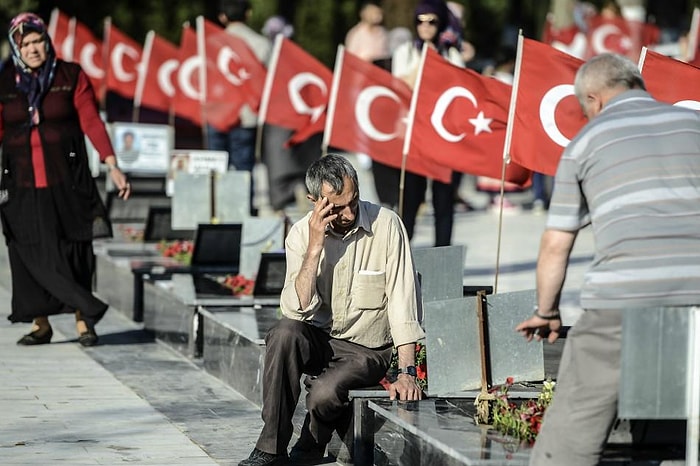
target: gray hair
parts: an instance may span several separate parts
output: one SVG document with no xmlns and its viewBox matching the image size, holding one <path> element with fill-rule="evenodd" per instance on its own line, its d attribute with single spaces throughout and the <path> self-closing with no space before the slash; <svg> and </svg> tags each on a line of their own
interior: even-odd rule
<svg viewBox="0 0 700 466">
<path fill-rule="evenodd" d="M 344 157 L 340 155 L 331 153 L 324 156 L 312 163 L 306 173 L 306 186 L 311 196 L 318 200 L 321 196 L 322 184 L 327 183 L 333 190 L 334 194 L 340 194 L 343 190 L 345 177 L 349 178 L 353 183 L 355 191 L 358 192 L 358 180 L 357 173 L 352 164 Z"/>
<path fill-rule="evenodd" d="M 576 96 L 581 104 L 585 101 L 586 95 L 590 92 L 595 92 L 607 89 L 614 89 L 620 87 L 627 89 L 638 89 L 647 90 L 641 74 L 636 64 L 630 60 L 620 55 L 609 53 L 605 53 L 593 57 L 581 66 L 577 72 L 574 82 L 574 88 Z"/>
</svg>

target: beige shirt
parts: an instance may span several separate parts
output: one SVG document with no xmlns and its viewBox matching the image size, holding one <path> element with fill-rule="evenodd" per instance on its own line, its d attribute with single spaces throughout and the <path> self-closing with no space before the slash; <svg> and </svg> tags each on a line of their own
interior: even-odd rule
<svg viewBox="0 0 700 466">
<path fill-rule="evenodd" d="M 419 322 L 422 313 L 420 293 L 407 234 L 401 220 L 393 211 L 365 201 L 359 201 L 357 226 L 343 237 L 332 232 L 328 232 L 320 260 L 315 293 L 309 306 L 301 310 L 295 287 L 295 281 L 302 264 L 308 243 L 310 213 L 293 225 L 286 239 L 287 275 L 281 297 L 281 308 L 284 315 L 289 318 L 308 322 L 329 332 L 332 337 L 349 341 L 371 348 L 377 348 L 392 343 L 396 346 L 414 342 L 425 336 Z"/>
</svg>

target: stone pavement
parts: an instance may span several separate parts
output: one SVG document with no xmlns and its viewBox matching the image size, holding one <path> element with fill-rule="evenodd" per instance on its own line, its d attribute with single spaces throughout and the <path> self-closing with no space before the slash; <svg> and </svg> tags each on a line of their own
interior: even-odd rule
<svg viewBox="0 0 700 466">
<path fill-rule="evenodd" d="M 128 320 L 121 312 L 109 311 L 97 328 L 101 345 L 84 349 L 77 343 L 73 318 L 68 314 L 51 318 L 54 334 L 52 344 L 35 347 L 19 347 L 14 342 L 29 330 L 29 325 L 12 325 L 3 317 L 10 313 L 10 292 L 0 286 L 0 426 L 0 465 L 108 465 L 128 463 L 143 465 L 235 465 L 251 451 L 261 427 L 259 408 L 198 366 L 152 338 L 141 325 Z M 468 285 L 495 285 L 497 244 L 501 246 L 498 291 L 503 292 L 535 288 L 534 270 L 539 241 L 546 217 L 524 211 L 503 216 L 502 223 L 494 212 L 460 213 L 456 215 L 453 243 L 467 246 L 464 283 Z M 574 309 L 578 306 L 575 297 L 584 271 L 592 256 L 592 241 L 589 230 L 580 233 L 565 287 L 574 296 L 563 304 Z M 418 219 L 414 247 L 432 247 L 432 217 L 429 212 Z M 372 199 L 372 189 L 361 185 L 363 198 Z M 361 173 L 361 184 L 366 183 L 365 173 Z"/>
<path fill-rule="evenodd" d="M 120 312 L 110 311 L 97 327 L 101 344 L 92 348 L 83 348 L 77 343 L 73 316 L 64 315 L 51 318 L 54 334 L 51 345 L 20 347 L 14 342 L 29 329 L 28 325 L 11 325 L 3 316 L 0 325 L 0 465 L 112 465 L 128 463 L 140 465 L 235 465 L 252 450 L 261 425 L 259 409 L 227 386 L 164 345 L 156 342 L 135 323 L 129 321 Z M 0 287 L 0 310 L 4 317 L 9 313 L 10 294 L 6 289 Z"/>
</svg>

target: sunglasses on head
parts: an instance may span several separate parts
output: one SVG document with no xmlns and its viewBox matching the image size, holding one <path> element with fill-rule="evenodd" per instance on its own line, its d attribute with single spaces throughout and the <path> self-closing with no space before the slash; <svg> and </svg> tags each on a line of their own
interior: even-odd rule
<svg viewBox="0 0 700 466">
<path fill-rule="evenodd" d="M 435 26 L 439 24 L 439 19 L 431 15 L 419 15 L 416 19 L 416 25 L 419 25 L 425 23 Z"/>
</svg>

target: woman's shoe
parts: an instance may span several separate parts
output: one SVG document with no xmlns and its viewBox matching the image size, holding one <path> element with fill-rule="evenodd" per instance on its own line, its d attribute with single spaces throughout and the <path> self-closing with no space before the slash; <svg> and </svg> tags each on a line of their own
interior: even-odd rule
<svg viewBox="0 0 700 466">
<path fill-rule="evenodd" d="M 25 335 L 17 341 L 17 345 L 24 345 L 26 346 L 48 344 L 51 341 L 53 334 L 52 328 L 48 328 L 48 330 L 36 330 L 29 333 Z"/>
<path fill-rule="evenodd" d="M 99 338 L 93 329 L 89 329 L 79 335 L 78 340 L 81 345 L 85 347 L 89 347 L 94 346 L 98 343 Z"/>
</svg>

